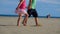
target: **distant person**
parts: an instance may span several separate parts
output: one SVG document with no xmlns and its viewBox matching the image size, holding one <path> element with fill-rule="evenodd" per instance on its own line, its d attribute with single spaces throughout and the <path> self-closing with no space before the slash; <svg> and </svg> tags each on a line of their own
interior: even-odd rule
<svg viewBox="0 0 60 34">
<path fill-rule="evenodd" d="M 19 16 L 17 22 L 17 26 L 20 26 L 20 21 L 23 14 L 25 15 L 25 17 L 23 21 L 23 25 L 26 26 L 26 23 L 28 18 L 28 14 L 25 9 L 26 9 L 26 0 L 20 0 L 20 1 L 16 9 L 16 12 L 18 15 Z"/>
<path fill-rule="evenodd" d="M 48 14 L 47 16 L 48 20 L 50 18 L 50 14 Z"/>
</svg>

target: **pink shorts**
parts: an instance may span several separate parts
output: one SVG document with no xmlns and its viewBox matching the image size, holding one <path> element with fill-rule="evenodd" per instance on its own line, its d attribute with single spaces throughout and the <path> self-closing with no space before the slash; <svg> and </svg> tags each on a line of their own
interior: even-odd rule
<svg viewBox="0 0 60 34">
<path fill-rule="evenodd" d="M 20 9 L 16 10 L 18 14 L 27 14 L 26 10 L 24 9 Z"/>
</svg>

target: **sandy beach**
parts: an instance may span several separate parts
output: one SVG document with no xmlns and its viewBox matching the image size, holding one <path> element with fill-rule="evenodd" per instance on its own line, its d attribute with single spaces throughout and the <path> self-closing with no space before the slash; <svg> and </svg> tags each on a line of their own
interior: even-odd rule
<svg viewBox="0 0 60 34">
<path fill-rule="evenodd" d="M 23 26 L 22 23 L 23 19 L 21 19 L 20 27 L 16 26 L 17 22 L 16 24 L 17 20 L 18 17 L 4 17 L 0 16 L 0 34 L 60 34 L 60 18 L 49 18 L 51 19 L 44 18 L 40 18 L 38 19 L 38 23 L 42 25 L 40 26 L 35 26 L 35 23 L 34 18 L 29 18 L 27 24 L 27 26 Z"/>
</svg>

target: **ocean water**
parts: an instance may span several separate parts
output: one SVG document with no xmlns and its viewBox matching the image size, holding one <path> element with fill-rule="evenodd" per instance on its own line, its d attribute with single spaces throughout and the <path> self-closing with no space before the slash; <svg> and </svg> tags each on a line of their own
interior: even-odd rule
<svg viewBox="0 0 60 34">
<path fill-rule="evenodd" d="M 37 10 L 39 16 L 47 16 L 49 13 L 51 16 L 52 17 L 60 17 L 60 0 L 37 0 L 36 6 L 36 10 Z M 17 15 L 15 12 L 15 8 L 16 8 L 19 2 L 19 0 L 0 0 L 0 15 Z M 26 1 L 27 6 L 28 6 L 28 2 L 29 0 Z"/>
</svg>

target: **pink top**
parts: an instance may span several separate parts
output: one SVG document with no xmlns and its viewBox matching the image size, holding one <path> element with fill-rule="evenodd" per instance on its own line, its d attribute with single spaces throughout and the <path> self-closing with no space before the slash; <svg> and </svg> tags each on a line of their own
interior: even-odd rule
<svg viewBox="0 0 60 34">
<path fill-rule="evenodd" d="M 24 0 L 20 7 L 18 8 L 22 9 L 25 9 L 26 7 L 26 0 Z"/>
</svg>

